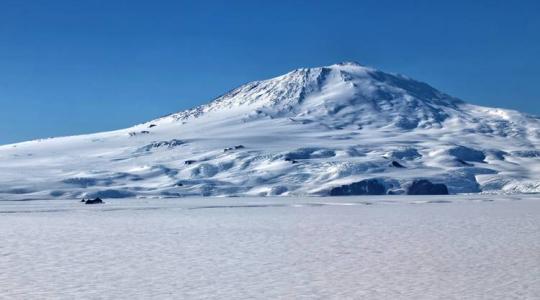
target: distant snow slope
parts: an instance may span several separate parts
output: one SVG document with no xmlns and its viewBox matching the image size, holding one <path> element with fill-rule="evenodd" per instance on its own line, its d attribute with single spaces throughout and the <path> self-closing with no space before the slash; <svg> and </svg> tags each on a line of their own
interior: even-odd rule
<svg viewBox="0 0 540 300">
<path fill-rule="evenodd" d="M 488 192 L 503 193 L 540 192 L 540 119 L 516 111 L 471 105 L 443 93 L 424 83 L 399 75 L 389 74 L 354 63 L 348 62 L 319 68 L 298 69 L 279 77 L 248 83 L 205 105 L 122 130 L 86 135 L 32 141 L 0 147 L 0 198 L 19 199 L 95 196 L 112 197 L 154 196 L 169 197 L 197 195 L 328 195 L 332 188 L 367 179 L 374 179 L 383 184 L 387 193 L 403 193 L 414 179 L 428 179 L 433 182 L 446 184 L 451 193 L 469 193 Z"/>
</svg>

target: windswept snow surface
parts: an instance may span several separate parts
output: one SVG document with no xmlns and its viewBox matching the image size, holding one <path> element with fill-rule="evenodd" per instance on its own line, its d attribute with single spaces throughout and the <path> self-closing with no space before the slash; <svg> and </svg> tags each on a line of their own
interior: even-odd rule
<svg viewBox="0 0 540 300">
<path fill-rule="evenodd" d="M 0 201 L 0 299 L 476 299 L 540 299 L 540 198 L 536 196 L 453 196 L 413 196 L 277 198 L 209 198 L 108 200 L 106 204 L 91 206 L 72 200 L 42 201 Z"/>
<path fill-rule="evenodd" d="M 443 93 L 424 83 L 399 75 L 389 74 L 354 63 L 343 63 L 324 67 L 299 69 L 275 78 L 249 83 L 233 90 L 205 105 L 122 130 L 86 135 L 32 141 L 0 147 L 0 199 L 37 199 L 81 197 L 85 196 L 128 197 L 235 196 L 282 196 L 327 195 L 332 188 L 367 179 L 376 179 L 392 194 L 403 194 L 414 179 L 425 179 L 447 185 L 450 193 L 540 193 L 540 119 L 514 111 L 471 105 Z"/>
</svg>

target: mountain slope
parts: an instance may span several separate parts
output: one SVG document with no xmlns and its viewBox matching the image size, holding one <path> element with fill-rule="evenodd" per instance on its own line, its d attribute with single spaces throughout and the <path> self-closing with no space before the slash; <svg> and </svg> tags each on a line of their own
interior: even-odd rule
<svg viewBox="0 0 540 300">
<path fill-rule="evenodd" d="M 426 178 L 434 182 L 447 184 L 450 193 L 489 192 L 540 192 L 540 119 L 514 111 L 471 105 L 443 93 L 425 84 L 400 75 L 389 74 L 354 63 L 342 63 L 326 67 L 299 69 L 275 78 L 248 83 L 204 105 L 126 129 L 88 135 L 33 141 L 0 147 L 0 198 L 18 199 L 95 196 L 99 195 L 107 197 L 217 195 L 329 195 L 332 188 L 367 179 L 374 179 L 384 186 L 386 192 L 401 193 L 416 179 Z"/>
</svg>

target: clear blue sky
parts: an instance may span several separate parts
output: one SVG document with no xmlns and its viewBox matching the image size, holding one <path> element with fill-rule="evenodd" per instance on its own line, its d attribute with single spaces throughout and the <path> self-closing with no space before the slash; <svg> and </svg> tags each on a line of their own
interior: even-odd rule
<svg viewBox="0 0 540 300">
<path fill-rule="evenodd" d="M 0 144 L 43 137 L 76 134 L 122 128 L 203 103 L 245 82 L 279 75 L 297 67 L 325 65 L 347 60 L 352 60 L 387 71 L 399 73 L 427 82 L 441 90 L 476 104 L 505 107 L 540 115 L 540 1 L 349 1 L 143 1 L 1 0 L 0 5 Z"/>
</svg>

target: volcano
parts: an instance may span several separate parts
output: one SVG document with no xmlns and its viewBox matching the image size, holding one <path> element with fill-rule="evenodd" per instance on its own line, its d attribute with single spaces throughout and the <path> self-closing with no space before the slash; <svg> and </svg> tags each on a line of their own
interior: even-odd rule
<svg viewBox="0 0 540 300">
<path fill-rule="evenodd" d="M 247 83 L 203 105 L 121 130 L 76 136 L 45 139 L 0 146 L 0 198 L 13 200 L 94 197 L 106 198 L 212 196 L 329 196 L 337 189 L 351 195 L 369 194 L 372 190 L 380 194 L 405 194 L 417 182 L 428 182 L 434 186 L 441 186 L 450 193 L 540 193 L 540 119 L 517 111 L 473 105 L 439 91 L 427 84 L 401 75 L 386 73 L 351 61 L 329 66 L 298 69 L 274 78 Z"/>
</svg>

